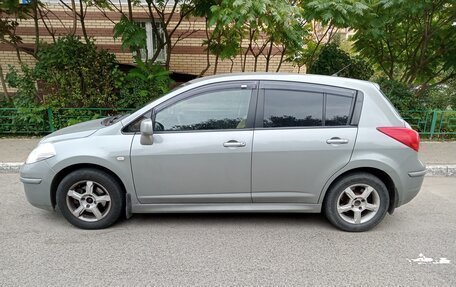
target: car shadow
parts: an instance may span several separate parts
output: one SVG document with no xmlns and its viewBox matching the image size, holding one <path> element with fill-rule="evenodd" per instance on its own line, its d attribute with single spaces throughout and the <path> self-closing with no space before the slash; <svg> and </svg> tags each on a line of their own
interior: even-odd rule
<svg viewBox="0 0 456 287">
<path fill-rule="evenodd" d="M 174 227 L 203 226 L 214 226 L 218 227 L 225 226 L 237 226 L 241 227 L 250 226 L 267 226 L 294 227 L 292 226 L 306 227 L 319 229 L 323 228 L 334 229 L 322 214 L 300 213 L 168 213 L 164 214 L 135 214 L 128 220 L 123 220 L 117 224 L 120 227 L 128 227 L 133 226 L 138 227 L 145 226 L 150 227 L 151 225 L 156 226 L 164 226 L 169 225 Z"/>
</svg>

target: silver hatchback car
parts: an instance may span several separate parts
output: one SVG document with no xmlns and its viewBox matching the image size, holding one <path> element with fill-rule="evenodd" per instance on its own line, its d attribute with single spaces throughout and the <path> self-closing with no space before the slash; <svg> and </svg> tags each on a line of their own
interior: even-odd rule
<svg viewBox="0 0 456 287">
<path fill-rule="evenodd" d="M 323 212 L 331 223 L 344 231 L 366 231 L 377 225 L 387 213 L 413 199 L 421 189 L 426 167 L 418 160 L 419 136 L 400 116 L 374 83 L 344 78 L 313 75 L 255 73 L 251 74 L 233 74 L 208 77 L 192 81 L 131 114 L 86 122 L 62 129 L 45 137 L 31 153 L 21 170 L 20 178 L 23 183 L 28 201 L 34 206 L 47 209 L 58 207 L 69 222 L 80 228 L 95 229 L 108 227 L 122 217 L 130 217 L 133 213 L 198 212 Z"/>
</svg>

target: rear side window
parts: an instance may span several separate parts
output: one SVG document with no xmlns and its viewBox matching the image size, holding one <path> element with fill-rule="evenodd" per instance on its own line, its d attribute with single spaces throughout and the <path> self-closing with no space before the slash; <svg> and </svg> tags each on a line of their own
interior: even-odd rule
<svg viewBox="0 0 456 287">
<path fill-rule="evenodd" d="M 337 95 L 327 94 L 326 97 L 326 105 L 325 122 L 325 126 L 340 126 L 347 125 L 350 118 L 350 113 L 353 102 L 353 97 Z"/>
<path fill-rule="evenodd" d="M 333 93 L 321 92 L 317 90 L 312 91 L 300 90 L 276 89 L 264 89 L 263 128 L 309 127 L 330 126 L 349 126 L 355 99 L 355 95 L 346 95 Z"/>
<path fill-rule="evenodd" d="M 323 93 L 318 93 L 301 91 L 283 90 L 265 90 L 263 127 L 267 128 L 276 127 L 295 127 L 318 126 L 322 126 L 323 110 Z"/>
</svg>

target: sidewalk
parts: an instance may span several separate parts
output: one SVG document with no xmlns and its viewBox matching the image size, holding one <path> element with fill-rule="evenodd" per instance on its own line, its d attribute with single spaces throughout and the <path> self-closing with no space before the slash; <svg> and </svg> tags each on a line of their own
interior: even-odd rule
<svg viewBox="0 0 456 287">
<path fill-rule="evenodd" d="M 428 175 L 441 176 L 456 176 L 456 141 L 454 142 L 421 142 L 420 147 L 420 158 L 427 166 L 428 170 Z M 29 153 L 39 142 L 40 138 L 0 138 L 0 173 L 11 172 L 17 172 L 21 165 L 26 159 Z"/>
</svg>

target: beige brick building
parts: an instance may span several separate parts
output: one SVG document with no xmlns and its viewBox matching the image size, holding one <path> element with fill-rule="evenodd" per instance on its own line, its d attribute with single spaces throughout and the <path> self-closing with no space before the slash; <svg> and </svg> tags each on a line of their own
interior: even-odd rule
<svg viewBox="0 0 456 287">
<path fill-rule="evenodd" d="M 175 73 L 197 76 L 207 67 L 207 56 L 203 42 L 207 38 L 205 28 L 205 19 L 191 17 L 183 20 L 172 37 L 172 42 L 170 70 Z M 121 49 L 121 39 L 113 39 L 113 30 L 115 23 L 119 21 L 121 13 L 111 10 L 103 10 L 93 7 L 87 7 L 85 21 L 86 30 L 89 37 L 93 37 L 97 46 L 114 53 L 121 64 L 134 65 L 132 52 Z M 45 13 L 39 21 L 39 27 L 40 41 L 53 42 L 52 36 L 49 32 L 50 29 L 55 37 L 68 34 L 73 26 L 73 16 L 70 10 L 56 0 L 46 0 L 45 5 Z M 19 21 L 16 33 L 22 37 L 23 43 L 20 47 L 33 48 L 35 40 L 35 27 L 32 19 Z M 0 62 L 6 74 L 9 65 L 16 67 L 20 66 L 16 49 L 12 46 L 5 43 L 0 43 Z M 237 72 L 241 71 L 242 58 L 238 57 L 233 60 L 218 61 L 217 73 Z M 141 22 L 145 28 L 149 20 L 149 15 L 144 7 L 134 7 L 133 14 L 135 21 Z M 275 71 L 280 61 L 280 52 L 276 47 L 274 51 L 275 55 L 270 62 L 270 71 Z M 19 52 L 22 62 L 30 65 L 34 65 L 34 58 L 23 52 Z M 247 58 L 245 71 L 253 71 L 254 59 L 250 54 Z M 288 62 L 281 65 L 280 71 L 297 71 Z M 204 75 L 213 74 L 215 56 L 210 55 L 211 66 Z M 258 70 L 264 70 L 265 64 L 265 57 L 261 56 L 258 59 Z M 169 27 L 173 27 L 177 24 L 178 18 L 177 15 L 171 19 Z M 76 34 L 82 36 L 81 24 L 77 22 Z M 151 29 L 147 29 L 148 41 L 153 37 Z M 123 9 L 127 9 L 125 3 Z M 8 87 L 10 91 L 14 90 Z"/>
</svg>

